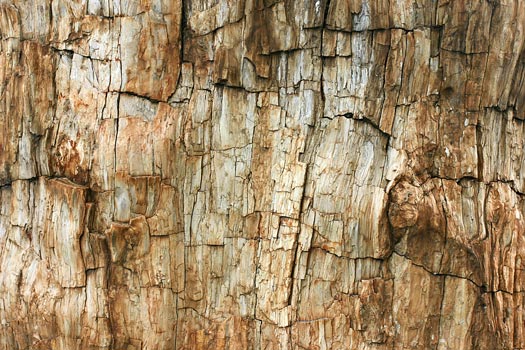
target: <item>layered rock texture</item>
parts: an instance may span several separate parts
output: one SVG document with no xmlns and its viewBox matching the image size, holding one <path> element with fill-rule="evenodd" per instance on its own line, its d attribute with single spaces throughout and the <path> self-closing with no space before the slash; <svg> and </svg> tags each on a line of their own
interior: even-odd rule
<svg viewBox="0 0 525 350">
<path fill-rule="evenodd" d="M 0 349 L 121 350 L 183 349 L 253 349 L 466 350 L 525 349 L 525 2 L 518 0 L 86 0 L 0 0 Z"/>
</svg>

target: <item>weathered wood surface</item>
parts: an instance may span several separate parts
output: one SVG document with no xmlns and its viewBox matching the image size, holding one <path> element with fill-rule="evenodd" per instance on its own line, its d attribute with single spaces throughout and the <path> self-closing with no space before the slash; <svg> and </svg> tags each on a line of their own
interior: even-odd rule
<svg viewBox="0 0 525 350">
<path fill-rule="evenodd" d="M 354 349 L 365 350 L 452 349 L 525 349 L 525 2 L 518 0 L 303 0 L 31 0 L 0 0 L 0 349 Z"/>
</svg>

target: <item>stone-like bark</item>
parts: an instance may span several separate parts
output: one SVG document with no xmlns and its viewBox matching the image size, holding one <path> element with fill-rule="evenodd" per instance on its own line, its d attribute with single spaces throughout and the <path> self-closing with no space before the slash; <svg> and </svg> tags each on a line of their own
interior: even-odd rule
<svg viewBox="0 0 525 350">
<path fill-rule="evenodd" d="M 361 350 L 454 349 L 525 349 L 525 121 L 525 2 L 518 0 L 303 0 L 0 0 L 0 349 L 357 349 Z"/>
</svg>

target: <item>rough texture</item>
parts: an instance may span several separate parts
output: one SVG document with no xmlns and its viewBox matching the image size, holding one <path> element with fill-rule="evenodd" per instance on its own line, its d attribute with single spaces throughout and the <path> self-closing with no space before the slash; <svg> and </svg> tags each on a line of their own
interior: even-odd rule
<svg viewBox="0 0 525 350">
<path fill-rule="evenodd" d="M 0 0 L 0 349 L 129 349 L 253 349 L 466 350 L 525 349 L 525 2 L 518 0 L 283 0 Z"/>
</svg>

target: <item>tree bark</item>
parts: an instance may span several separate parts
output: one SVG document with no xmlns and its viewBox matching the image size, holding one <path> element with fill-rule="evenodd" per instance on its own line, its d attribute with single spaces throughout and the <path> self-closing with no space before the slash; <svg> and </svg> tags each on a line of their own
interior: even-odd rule
<svg viewBox="0 0 525 350">
<path fill-rule="evenodd" d="M 0 349 L 143 349 L 255 349 L 464 350 L 525 349 L 525 154 L 525 2 L 518 0 L 303 0 L 0 0 Z"/>
</svg>

